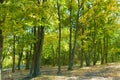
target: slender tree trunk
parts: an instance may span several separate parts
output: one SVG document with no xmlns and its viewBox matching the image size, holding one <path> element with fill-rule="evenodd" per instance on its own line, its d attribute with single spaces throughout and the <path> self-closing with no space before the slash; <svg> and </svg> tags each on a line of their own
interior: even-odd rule
<svg viewBox="0 0 120 80">
<path fill-rule="evenodd" d="M 2 30 L 0 28 L 0 80 L 1 80 L 2 67 L 2 54 L 3 42 Z M 0 0 L 0 4 L 2 4 L 4 0 Z M 2 23 L 1 21 L 0 24 Z M 4 20 L 3 19 L 3 21 L 4 21 Z"/>
<path fill-rule="evenodd" d="M 80 67 L 83 67 L 84 57 L 83 59 L 84 55 L 84 47 L 83 49 L 84 43 L 84 39 L 81 39 L 82 44 L 81 47 L 80 60 Z M 84 27 L 82 27 L 82 35 L 84 35 Z"/>
<path fill-rule="evenodd" d="M 57 74 L 60 75 L 61 71 L 61 63 L 60 59 L 61 47 L 61 22 L 60 9 L 59 1 L 57 0 L 57 4 L 58 14 L 59 26 L 59 34 L 58 47 L 58 70 Z"/>
<path fill-rule="evenodd" d="M 13 54 L 12 58 L 13 58 L 12 71 L 14 74 L 15 70 L 15 53 L 17 52 L 15 50 L 16 46 L 15 48 L 16 41 L 15 43 L 16 36 L 14 34 L 13 39 Z"/>
<path fill-rule="evenodd" d="M 83 49 L 84 43 L 84 39 L 81 39 L 81 44 L 82 42 L 81 46 L 80 57 L 80 67 L 83 67 L 84 57 L 84 47 Z M 81 35 L 84 35 L 84 29 L 85 25 L 83 24 L 82 23 L 81 31 Z M 84 5 L 84 0 L 83 0 L 81 6 L 83 13 L 84 16 L 84 8 L 83 3 Z"/>
<path fill-rule="evenodd" d="M 105 63 L 106 51 L 106 34 L 104 32 L 103 44 L 104 49 L 102 50 L 104 50 L 103 53 L 103 58 L 104 60 L 103 65 Z"/>
<path fill-rule="evenodd" d="M 108 34 L 106 37 L 106 47 L 105 58 L 105 63 L 108 63 L 108 43 L 109 45 L 108 40 Z"/>
<path fill-rule="evenodd" d="M 81 1 L 77 0 L 78 2 L 78 8 L 76 20 L 76 27 L 74 39 L 74 43 L 72 51 L 72 60 L 74 59 L 74 55 L 76 52 L 76 47 L 78 35 L 79 25 L 79 20 L 80 8 L 80 4 L 79 6 L 80 2 Z M 72 62 L 72 67 L 73 65 L 73 61 Z"/>
<path fill-rule="evenodd" d="M 97 60 L 96 62 L 97 58 L 96 60 L 97 56 L 97 52 L 96 49 L 97 45 L 96 47 L 97 43 L 96 37 L 97 31 L 96 26 L 97 26 L 94 18 L 94 27 L 93 40 L 93 65 L 96 65 Z"/>
<path fill-rule="evenodd" d="M 72 1 L 73 0 L 69 1 L 71 2 L 70 5 L 70 31 L 69 29 L 70 33 L 69 40 L 70 38 L 69 43 L 69 57 L 68 70 L 72 70 L 73 64 L 73 60 L 72 56 L 73 58 L 72 47 L 72 3 L 71 5 Z"/>
<path fill-rule="evenodd" d="M 105 48 L 104 44 L 105 46 L 104 40 L 103 38 L 103 44 L 101 40 L 101 64 L 104 64 L 104 52 Z"/>
<path fill-rule="evenodd" d="M 95 60 L 93 64 L 93 65 L 97 65 L 96 64 L 99 59 L 99 56 L 101 51 L 100 50 L 100 40 L 98 40 L 98 42 L 96 44 L 96 54 L 97 52 Z"/>
<path fill-rule="evenodd" d="M 95 50 L 96 54 L 97 55 L 94 55 L 93 65 L 96 65 L 97 62 L 99 58 L 100 49 L 99 51 L 100 47 L 99 49 L 100 44 L 98 43 L 96 43 L 96 52 Z"/>
</svg>

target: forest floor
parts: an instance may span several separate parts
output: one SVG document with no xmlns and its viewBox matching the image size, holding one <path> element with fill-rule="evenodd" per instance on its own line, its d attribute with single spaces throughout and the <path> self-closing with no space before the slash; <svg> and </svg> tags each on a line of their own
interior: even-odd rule
<svg viewBox="0 0 120 80">
<path fill-rule="evenodd" d="M 80 67 L 75 66 L 73 70 L 72 71 L 68 71 L 67 69 L 68 68 L 64 66 L 63 68 L 62 66 L 61 75 L 59 76 L 56 75 L 57 71 L 57 67 L 43 67 L 41 68 L 42 72 L 41 70 L 41 75 L 35 78 L 30 79 L 33 80 L 120 80 L 120 63 L 108 63 L 110 64 L 103 65 L 99 65 L 88 67 L 78 68 Z M 29 72 L 29 70 L 16 70 L 15 73 L 11 73 L 11 71 L 7 70 L 6 70 L 2 72 L 2 80 L 30 80 L 28 79 L 22 79 L 27 76 Z"/>
</svg>

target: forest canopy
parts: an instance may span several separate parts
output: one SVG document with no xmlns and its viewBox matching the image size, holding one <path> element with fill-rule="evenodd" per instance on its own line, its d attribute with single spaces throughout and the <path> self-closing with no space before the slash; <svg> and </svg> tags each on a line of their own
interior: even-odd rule
<svg viewBox="0 0 120 80">
<path fill-rule="evenodd" d="M 68 70 L 72 70 L 74 65 L 77 65 L 81 67 L 99 64 L 103 64 L 111 62 L 119 61 L 120 59 L 120 1 L 118 0 L 1 0 L 0 3 L 0 64 L 0 68 L 12 68 L 12 72 L 15 72 L 15 69 L 30 69 L 30 76 L 34 76 L 34 77 L 40 74 L 41 74 L 41 66 L 51 65 L 54 66 L 58 66 L 58 72 L 56 73 L 60 74 L 61 72 L 61 66 L 68 66 Z"/>
</svg>

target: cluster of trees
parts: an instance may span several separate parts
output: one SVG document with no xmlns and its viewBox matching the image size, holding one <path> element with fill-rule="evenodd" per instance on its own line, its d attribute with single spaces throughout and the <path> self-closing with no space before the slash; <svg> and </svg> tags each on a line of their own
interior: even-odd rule
<svg viewBox="0 0 120 80">
<path fill-rule="evenodd" d="M 120 16 L 119 10 L 120 6 L 119 1 L 115 0 L 18 0 L 1 0 L 0 3 L 0 68 L 5 67 L 7 66 L 3 63 L 5 63 L 7 59 L 11 59 L 12 63 L 6 65 L 12 67 L 12 72 L 14 72 L 16 67 L 20 70 L 21 68 L 22 63 L 25 62 L 26 68 L 26 69 L 30 69 L 30 76 L 34 77 L 40 74 L 41 73 L 40 68 L 40 66 L 49 65 L 55 66 L 58 65 L 58 72 L 56 73 L 60 74 L 62 65 L 68 65 L 68 70 L 72 70 L 74 64 L 79 64 L 80 67 L 83 67 L 85 62 L 86 66 L 95 65 L 98 61 L 102 64 L 119 60 L 120 54 L 119 43 L 120 45 L 120 33 L 119 14 Z"/>
</svg>

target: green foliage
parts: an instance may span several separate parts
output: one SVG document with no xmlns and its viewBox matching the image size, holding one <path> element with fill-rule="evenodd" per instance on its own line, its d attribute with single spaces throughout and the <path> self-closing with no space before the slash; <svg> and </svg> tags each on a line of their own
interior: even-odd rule
<svg viewBox="0 0 120 80">
<path fill-rule="evenodd" d="M 120 52 L 119 48 L 120 48 L 118 44 L 120 43 L 120 27 L 118 19 L 120 7 L 119 6 L 120 4 L 115 1 L 117 0 L 80 0 L 80 3 L 77 7 L 78 3 L 77 0 L 72 0 L 72 4 L 69 0 L 60 0 L 59 3 L 61 7 L 60 10 L 61 21 L 62 29 L 61 53 L 61 59 L 66 59 L 62 61 L 67 65 L 68 58 L 69 44 L 69 29 L 68 29 L 70 25 L 70 8 L 72 11 L 72 26 L 73 30 L 72 32 L 73 36 L 72 37 L 76 34 L 75 33 L 77 14 L 78 7 L 79 7 L 79 12 L 80 10 L 78 25 L 79 23 L 77 42 L 77 46 L 76 53 L 80 53 L 81 49 L 84 49 L 86 54 L 88 55 L 89 51 L 89 47 L 90 45 L 91 53 L 93 53 L 95 45 L 99 45 L 103 47 L 101 48 L 104 49 L 104 43 L 103 39 L 108 36 L 109 40 L 108 45 L 108 55 L 110 59 L 111 54 L 113 55 L 117 55 L 119 54 L 116 54 Z M 30 45 L 34 46 L 32 45 L 37 41 L 36 38 L 33 33 L 33 27 L 45 26 L 45 33 L 43 50 L 42 57 L 43 61 L 48 60 L 49 62 L 47 63 L 52 64 L 53 55 L 56 61 L 57 60 L 57 56 L 56 56 L 58 52 L 57 50 L 58 46 L 58 23 L 59 23 L 58 19 L 56 1 L 54 0 L 50 0 L 43 3 L 38 4 L 37 0 L 9 0 L 5 0 L 4 4 L 0 4 L 0 29 L 2 29 L 4 38 L 4 45 L 3 54 L 6 58 L 12 55 L 12 51 L 13 41 L 12 36 L 15 35 L 16 37 L 16 48 L 17 54 L 16 54 L 18 57 L 19 49 L 24 48 L 25 48 L 23 52 L 27 53 L 26 52 L 26 50 L 30 50 Z M 97 55 L 98 54 L 100 50 L 96 50 Z M 84 29 L 84 31 L 82 34 L 82 29 Z M 82 46 L 82 39 L 84 44 Z M 76 54 L 74 55 L 80 57 L 78 56 L 80 55 Z M 72 42 L 75 39 L 73 38 L 72 38 Z M 7 63 L 6 63 L 2 65 L 9 64 Z M 32 54 L 33 52 L 33 48 L 32 49 Z M 98 43 L 101 42 L 101 44 Z M 57 62 L 58 61 L 54 62 L 57 63 Z M 72 44 L 73 47 L 73 42 Z"/>
</svg>

